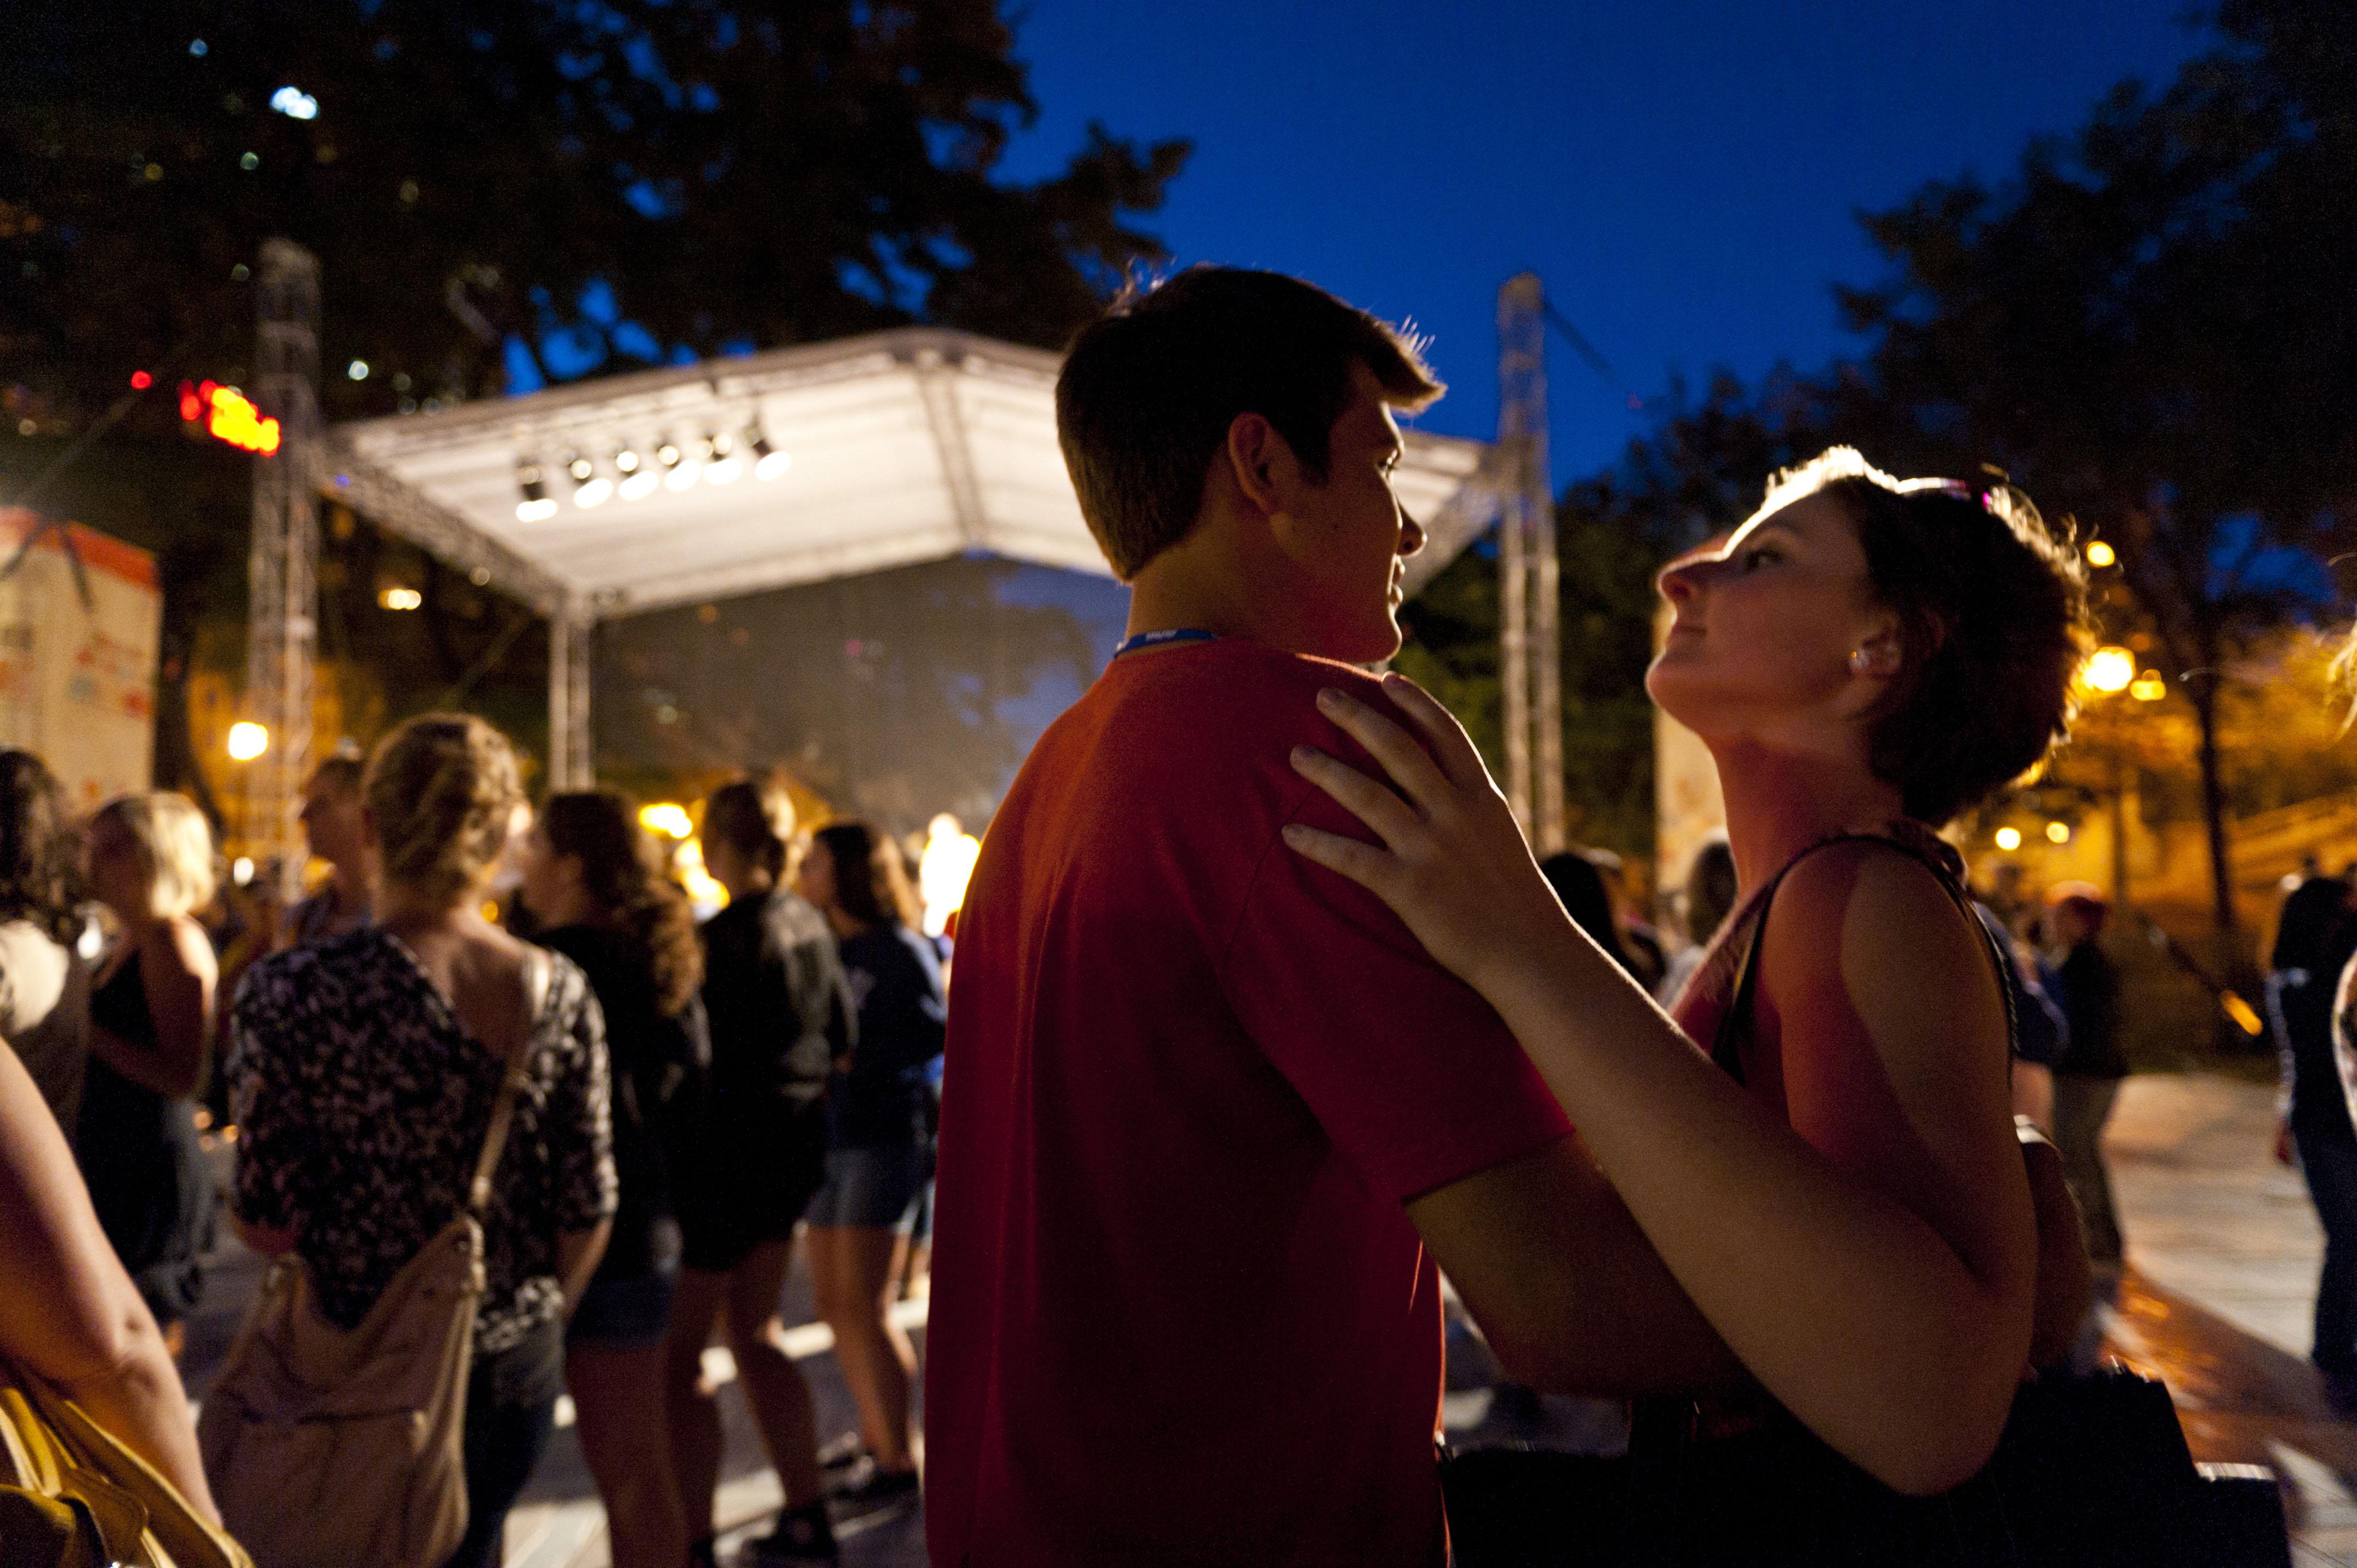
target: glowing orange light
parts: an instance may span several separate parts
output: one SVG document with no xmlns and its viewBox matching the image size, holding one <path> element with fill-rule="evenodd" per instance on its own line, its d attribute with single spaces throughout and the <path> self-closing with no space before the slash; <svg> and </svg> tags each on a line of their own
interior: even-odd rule
<svg viewBox="0 0 2357 1568">
<path fill-rule="evenodd" d="M 183 381 L 178 401 L 183 420 L 195 424 L 202 417 L 206 432 L 227 444 L 266 456 L 274 455 L 282 442 L 279 420 L 262 415 L 257 406 L 236 389 L 206 381 L 192 386 Z"/>
<path fill-rule="evenodd" d="M 142 370 L 134 371 L 130 378 L 130 385 L 134 390 L 144 391 L 152 386 L 154 379 L 150 372 Z"/>
</svg>

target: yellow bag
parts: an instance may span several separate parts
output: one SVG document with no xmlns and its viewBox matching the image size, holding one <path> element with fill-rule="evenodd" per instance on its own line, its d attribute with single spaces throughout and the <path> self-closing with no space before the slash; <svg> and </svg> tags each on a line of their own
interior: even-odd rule
<svg viewBox="0 0 2357 1568">
<path fill-rule="evenodd" d="M 250 1558 L 228 1535 L 199 1517 L 173 1486 L 70 1400 L 0 1362 L 0 1568 L 253 1568 Z"/>
</svg>

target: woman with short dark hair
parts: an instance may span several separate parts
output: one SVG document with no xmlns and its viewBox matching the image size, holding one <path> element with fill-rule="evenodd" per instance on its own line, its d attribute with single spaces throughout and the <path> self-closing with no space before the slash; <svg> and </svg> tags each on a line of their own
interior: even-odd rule
<svg viewBox="0 0 2357 1568">
<path fill-rule="evenodd" d="M 1291 827 L 1293 847 L 1380 894 L 1512 1027 L 1633 1219 L 1743 1369 L 1735 1385 L 1701 1381 L 1639 1428 L 1678 1463 L 1743 1473 L 1752 1443 L 1783 1431 L 1846 1474 L 1853 1465 L 1898 1493 L 1939 1494 L 1974 1477 L 1992 1455 L 2026 1369 L 2061 1349 L 2075 1324 L 2036 1321 L 2040 1237 L 2008 1102 L 2008 1014 L 1999 962 L 1936 829 L 2040 759 L 2064 731 L 2083 642 L 2082 574 L 2071 544 L 2007 488 L 1898 479 L 1839 448 L 1777 479 L 1762 507 L 1722 546 L 1676 561 L 1660 576 L 1675 617 L 1647 683 L 1655 701 L 1708 744 L 1724 788 L 1730 842 L 1746 897 L 1681 1000 L 1674 1023 L 1565 918 L 1463 730 L 1412 682 L 1385 682 L 1399 713 L 1387 715 L 1334 691 L 1320 705 L 1387 768 L 1397 792 L 1314 750 L 1296 765 L 1376 831 L 1381 844 Z M 1749 1561 L 1824 1498 L 1758 1472 L 1757 1495 L 1693 1530 L 1674 1561 Z M 2051 1281 L 2051 1295 L 2083 1300 L 2084 1262 Z"/>
</svg>

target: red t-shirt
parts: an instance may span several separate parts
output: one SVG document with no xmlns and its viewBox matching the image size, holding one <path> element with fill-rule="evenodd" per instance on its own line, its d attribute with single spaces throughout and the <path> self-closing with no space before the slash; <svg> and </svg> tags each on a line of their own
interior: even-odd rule
<svg viewBox="0 0 2357 1568">
<path fill-rule="evenodd" d="M 1537 1147 L 1568 1131 L 1561 1112 L 1493 1010 L 1436 963 L 1378 899 L 1285 847 L 1278 830 L 1290 820 L 1366 834 L 1286 763 L 1299 741 L 1372 765 L 1313 707 L 1318 687 L 1338 684 L 1380 702 L 1370 679 L 1350 668 L 1232 640 L 1170 647 L 1122 657 L 1041 739 L 989 828 L 962 913 L 950 1007 L 926 1389 L 929 1539 L 936 1568 L 1081 1564 L 1440 1564 L 1445 1537 L 1433 1449 L 1444 1370 L 1438 1282 L 1402 1202 Z"/>
</svg>

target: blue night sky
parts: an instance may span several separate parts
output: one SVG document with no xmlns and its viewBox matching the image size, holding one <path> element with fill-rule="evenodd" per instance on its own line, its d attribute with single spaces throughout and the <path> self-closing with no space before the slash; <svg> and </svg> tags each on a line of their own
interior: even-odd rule
<svg viewBox="0 0 2357 1568">
<path fill-rule="evenodd" d="M 1556 304 L 1644 398 L 1659 398 L 1681 371 L 1696 387 L 1719 364 L 1750 380 L 1781 360 L 1813 369 L 1846 349 L 1828 285 L 1873 280 L 1876 264 L 1852 215 L 1893 204 L 1924 180 L 1966 170 L 2004 177 L 2030 136 L 2074 130 L 2104 91 L 2126 76 L 2159 85 L 2204 44 L 2175 0 L 2001 0 L 1912 6 L 1857 0 L 1777 5 L 1668 0 L 1640 5 L 1201 0 L 1181 6 L 1088 0 L 1016 0 L 1017 55 L 1029 63 L 1040 119 L 1016 145 L 1005 172 L 1013 178 L 1053 173 L 1097 117 L 1118 135 L 1192 137 L 1197 151 L 1151 228 L 1186 262 L 1210 260 L 1295 271 L 1385 317 L 1415 320 L 1452 392 L 1423 422 L 1451 435 L 1495 434 L 1494 291 L 1509 274 L 1535 269 Z M 1549 341 L 1554 476 L 1558 485 L 1608 465 L 1648 421 L 1554 338 Z"/>
</svg>

